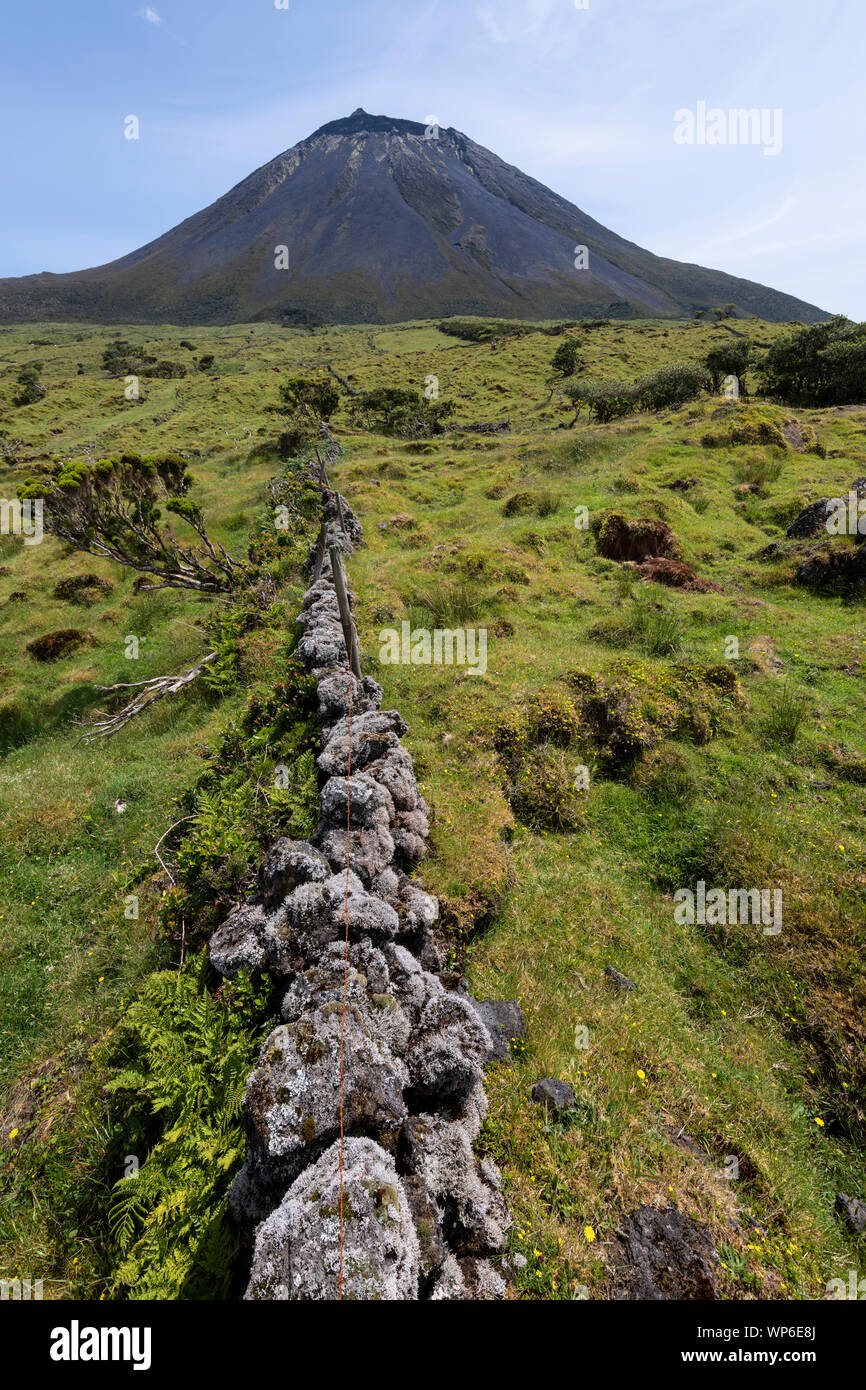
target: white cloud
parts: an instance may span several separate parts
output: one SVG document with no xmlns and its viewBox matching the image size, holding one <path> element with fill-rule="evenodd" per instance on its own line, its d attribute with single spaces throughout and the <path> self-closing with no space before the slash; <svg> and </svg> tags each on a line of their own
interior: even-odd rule
<svg viewBox="0 0 866 1390">
<path fill-rule="evenodd" d="M 139 17 L 151 24 L 156 25 L 161 25 L 162 21 L 161 17 L 154 9 L 149 6 L 145 6 L 139 13 Z"/>
<path fill-rule="evenodd" d="M 738 242 L 747 242 L 747 248 L 738 248 L 740 254 L 762 254 L 758 239 L 760 233 L 782 221 L 788 220 L 790 214 L 797 209 L 799 200 L 791 194 L 787 194 L 776 210 L 756 223 L 744 227 L 739 225 L 734 229 L 705 242 L 700 249 L 700 255 L 708 255 L 721 247 L 725 247 Z"/>
</svg>

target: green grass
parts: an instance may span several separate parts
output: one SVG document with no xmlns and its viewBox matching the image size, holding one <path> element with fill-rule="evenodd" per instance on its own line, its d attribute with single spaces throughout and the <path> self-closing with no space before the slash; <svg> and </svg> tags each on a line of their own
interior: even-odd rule
<svg viewBox="0 0 866 1390">
<path fill-rule="evenodd" d="M 363 521 L 366 543 L 349 561 L 365 662 L 412 727 L 407 737 L 434 820 L 423 882 L 440 896 L 446 943 L 479 997 L 521 998 L 530 1034 L 513 1067 L 491 1072 L 485 1143 L 501 1166 L 515 1217 L 512 1245 L 526 1257 L 519 1296 L 569 1299 L 580 1284 L 596 1299 L 616 1292 L 605 1252 L 624 1211 L 672 1200 L 709 1227 L 725 1258 L 725 1297 L 811 1298 L 861 1260 L 864 1248 L 832 1216 L 836 1190 L 862 1196 L 866 881 L 866 750 L 862 690 L 866 661 L 863 603 L 816 597 L 792 582 L 803 541 L 769 561 L 758 557 L 806 501 L 838 494 L 866 470 L 866 406 L 827 412 L 713 398 L 613 425 L 565 427 L 573 412 L 549 381 L 557 339 L 540 333 L 473 344 L 443 335 L 431 324 L 289 332 L 264 324 L 217 329 L 110 329 L 46 325 L 0 330 L 0 428 L 7 433 L 2 496 L 56 453 L 178 447 L 193 457 L 196 492 L 223 543 L 239 554 L 275 462 L 257 451 L 274 429 L 266 410 L 282 377 L 329 363 L 358 390 L 388 385 L 418 388 L 434 373 L 462 423 L 510 420 L 506 434 L 452 433 L 411 444 L 350 429 L 342 406 L 332 422 L 346 452 L 331 474 Z M 127 922 L 119 909 L 129 868 L 148 861 L 188 785 L 256 680 L 266 689 L 275 672 L 251 649 L 240 688 L 217 703 L 193 691 L 94 753 L 76 747 L 71 721 L 99 703 L 93 686 L 170 670 L 202 652 L 204 606 L 178 596 L 132 596 L 132 576 L 48 542 L 31 550 L 8 538 L 0 544 L 1 739 L 0 804 L 10 828 L 0 862 L 4 891 L 0 989 L 7 1095 L 16 1101 L 29 1082 L 60 1092 L 40 1068 L 63 1054 L 86 1076 L 88 1050 L 165 948 L 154 931 L 159 882 L 144 883 L 141 919 Z M 597 552 L 592 534 L 573 525 L 576 507 L 668 522 L 688 563 L 723 592 L 693 594 L 648 584 Z M 611 760 L 590 713 L 531 733 L 533 753 L 511 771 L 495 749 L 499 721 L 540 697 L 575 698 L 575 671 L 620 689 L 621 727 L 636 732 L 638 756 Z M 616 322 L 585 334 L 586 376 L 636 378 L 664 363 L 702 356 L 721 334 L 710 323 Z M 768 938 L 752 928 L 677 925 L 671 894 L 700 880 L 723 887 L 782 887 L 785 905 L 782 935 Z M 487 627 L 488 671 L 376 665 L 379 631 L 408 617 L 414 626 Z M 103 345 L 117 335 L 143 342 L 160 357 L 177 357 L 182 336 L 216 357 L 213 372 L 148 386 L 148 401 L 132 407 L 97 368 Z M 567 1122 L 549 1123 L 528 1098 L 539 1076 L 569 1078 L 579 1101 Z M 45 668 L 25 654 L 31 637 L 73 625 L 88 631 L 89 645 Z M 56 581 L 88 569 L 115 585 L 87 609 L 51 598 Z M 15 373 L 37 356 L 49 394 L 32 407 L 11 407 Z M 32 1233 L 18 1208 L 5 1212 L 0 1238 L 14 1263 Z M 722 667 L 738 677 L 738 694 L 716 698 L 695 672 Z M 781 429 L 794 418 L 821 450 L 780 447 Z M 591 785 L 568 804 L 569 770 L 588 765 Z M 123 659 L 122 638 L 131 632 L 148 637 L 138 664 Z M 763 344 L 787 329 L 758 322 L 742 326 Z M 609 963 L 640 986 L 623 995 L 604 973 Z M 66 1221 L 65 1269 L 83 1242 Z M 740 1178 L 724 1178 L 726 1156 L 740 1158 Z M 505 514 L 515 494 L 528 494 L 527 507 Z M 578 1025 L 588 1028 L 589 1048 L 574 1046 Z M 707 1161 L 674 1139 L 683 1130 Z"/>
</svg>

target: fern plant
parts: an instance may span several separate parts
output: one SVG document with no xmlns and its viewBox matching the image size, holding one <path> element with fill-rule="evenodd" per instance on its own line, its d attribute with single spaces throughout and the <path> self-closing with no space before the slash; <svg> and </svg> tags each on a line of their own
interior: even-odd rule
<svg viewBox="0 0 866 1390">
<path fill-rule="evenodd" d="M 159 1134 L 136 1173 L 117 1182 L 108 1220 L 117 1255 L 110 1296 L 137 1299 L 217 1299 L 225 1297 L 230 1285 L 235 1242 L 226 1200 L 232 1177 L 242 1161 L 245 1145 L 240 1120 L 241 1100 L 263 1028 L 267 1000 L 243 977 L 218 999 L 205 988 L 206 957 L 189 961 L 179 974 L 162 972 L 149 976 L 125 1016 L 119 1045 L 126 1063 L 109 1084 L 109 1091 L 128 1095 L 131 1108 L 145 1106 L 158 1124 Z"/>
</svg>

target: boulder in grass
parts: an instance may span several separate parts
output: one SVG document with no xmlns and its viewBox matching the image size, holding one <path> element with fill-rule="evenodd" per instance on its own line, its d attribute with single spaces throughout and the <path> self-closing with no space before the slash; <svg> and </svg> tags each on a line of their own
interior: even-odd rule
<svg viewBox="0 0 866 1390">
<path fill-rule="evenodd" d="M 543 1104 L 548 1112 L 554 1116 L 560 1116 L 575 1106 L 575 1095 L 571 1086 L 561 1080 L 550 1078 L 546 1078 L 534 1083 L 531 1092 L 531 1098 L 534 1103 Z"/>
<path fill-rule="evenodd" d="M 615 1261 L 619 1278 L 615 1299 L 633 1301 L 716 1301 L 722 1297 L 718 1289 L 719 1257 L 706 1230 L 671 1204 L 662 1210 L 650 1207 L 641 1207 L 624 1218 L 618 1236 L 618 1253 Z"/>
<path fill-rule="evenodd" d="M 826 530 L 828 521 L 842 510 L 847 512 L 849 501 L 848 495 L 831 498 L 819 499 L 803 509 L 791 523 L 787 529 L 786 536 L 793 539 L 818 536 Z M 866 498 L 866 478 L 858 478 L 853 481 L 849 490 L 861 501 Z"/>
</svg>

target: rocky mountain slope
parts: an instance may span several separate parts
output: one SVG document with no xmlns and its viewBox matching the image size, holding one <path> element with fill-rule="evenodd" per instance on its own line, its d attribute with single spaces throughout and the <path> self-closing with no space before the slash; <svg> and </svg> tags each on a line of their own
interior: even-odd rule
<svg viewBox="0 0 866 1390">
<path fill-rule="evenodd" d="M 359 111 L 330 123 L 250 175 L 220 199 L 150 243 L 107 265 L 68 274 L 46 273 L 0 280 L 0 322 L 46 319 L 138 323 L 223 323 L 257 320 L 300 322 L 394 322 L 459 314 L 490 314 L 520 318 L 620 316 L 691 317 L 695 310 L 732 302 L 740 314 L 811 323 L 825 316 L 821 310 L 791 296 L 720 272 L 659 257 L 616 235 L 563 198 L 459 132 Z"/>
</svg>

